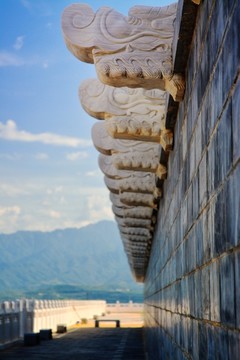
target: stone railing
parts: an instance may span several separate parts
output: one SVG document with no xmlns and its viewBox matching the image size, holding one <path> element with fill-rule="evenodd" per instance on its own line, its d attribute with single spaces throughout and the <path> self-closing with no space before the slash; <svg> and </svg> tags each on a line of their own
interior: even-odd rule
<svg viewBox="0 0 240 360">
<path fill-rule="evenodd" d="M 143 312 L 144 306 L 142 303 L 135 303 L 131 302 L 127 303 L 121 303 L 117 302 L 113 304 L 107 304 L 106 307 L 106 311 L 112 313 L 134 313 Z"/>
<path fill-rule="evenodd" d="M 0 303 L 0 348 L 22 338 L 25 332 L 37 332 L 41 329 L 51 328 L 55 332 L 58 324 L 66 324 L 66 326 L 72 325 L 84 318 L 88 319 L 93 318 L 94 315 L 100 315 L 106 312 L 106 301 L 63 300 L 27 300 L 7 301 Z"/>
</svg>

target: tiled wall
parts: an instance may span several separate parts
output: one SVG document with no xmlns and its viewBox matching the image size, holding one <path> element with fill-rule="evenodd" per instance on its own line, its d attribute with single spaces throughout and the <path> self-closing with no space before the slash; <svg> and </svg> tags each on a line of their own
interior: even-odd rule
<svg viewBox="0 0 240 360">
<path fill-rule="evenodd" d="M 164 184 L 164 195 L 160 203 L 158 218 L 145 285 L 146 328 L 145 333 L 149 360 L 166 359 L 229 359 L 234 360 L 240 358 L 240 123 L 240 0 L 202 0 L 199 10 L 186 74 L 186 91 L 184 100 L 180 105 L 174 132 L 174 150 L 170 156 L 168 166 L 168 178 Z"/>
</svg>

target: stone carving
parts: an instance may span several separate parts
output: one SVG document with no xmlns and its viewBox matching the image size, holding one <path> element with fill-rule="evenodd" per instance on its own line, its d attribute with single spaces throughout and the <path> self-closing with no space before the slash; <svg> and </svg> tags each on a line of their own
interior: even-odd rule
<svg viewBox="0 0 240 360">
<path fill-rule="evenodd" d="M 126 242 L 124 245 L 124 249 L 129 256 L 130 263 L 134 257 L 136 262 L 137 262 L 137 257 L 144 261 L 145 260 L 146 262 L 146 257 L 148 253 L 149 255 L 149 245 L 146 243 L 141 243 L 142 245 L 141 247 L 136 245 L 136 243 L 132 243 Z M 122 237 L 122 241 L 124 244 L 124 239 Z M 140 265 L 139 263 L 138 265 Z"/>
<path fill-rule="evenodd" d="M 148 150 L 152 150 L 155 154 L 159 156 L 161 148 L 160 145 L 153 143 L 139 141 L 129 140 L 117 139 L 113 139 L 107 132 L 103 122 L 98 122 L 93 125 L 92 130 L 92 138 L 94 145 L 99 152 L 106 155 L 111 155 L 114 153 L 122 153 L 132 151 L 144 152 Z"/>
<path fill-rule="evenodd" d="M 130 9 L 127 17 L 120 14 L 113 9 L 106 7 L 100 8 L 96 13 L 86 4 L 73 4 L 65 9 L 62 18 L 62 26 L 65 42 L 69 50 L 80 60 L 89 63 L 94 63 L 99 78 L 103 83 L 119 87 L 125 86 L 132 87 L 142 87 L 146 89 L 150 89 L 157 88 L 169 91 L 175 100 L 178 101 L 182 99 L 184 91 L 184 82 L 181 75 L 177 74 L 173 74 L 172 55 L 172 45 L 174 29 L 174 22 L 176 15 L 177 4 L 173 4 L 165 7 L 160 7 L 136 6 Z"/>
<path fill-rule="evenodd" d="M 136 192 L 149 194 L 153 194 L 155 198 L 161 197 L 161 190 L 156 187 L 156 178 L 155 174 L 151 173 L 138 172 L 134 172 L 129 176 L 124 178 L 112 179 L 106 176 L 104 177 L 104 181 L 109 190 L 114 193 L 127 192 Z"/>
<path fill-rule="evenodd" d="M 134 270 L 136 269 L 135 275 L 137 279 L 137 280 L 140 279 L 139 281 L 143 281 L 144 279 L 144 275 L 145 271 L 144 267 L 146 263 L 146 258 L 144 255 L 140 256 L 132 252 L 131 251 L 131 255 L 130 253 L 128 259 L 130 265 Z"/>
<path fill-rule="evenodd" d="M 132 245 L 128 243 L 125 244 L 124 245 L 124 249 L 128 256 L 128 260 L 130 264 L 136 264 L 138 258 L 141 260 L 139 264 L 138 262 L 139 270 L 140 270 L 142 266 L 140 267 L 141 262 L 142 264 L 143 266 L 144 257 L 146 262 L 146 256 L 149 256 L 149 249 L 147 244 L 144 246 L 140 248 L 136 248 L 138 247 L 134 244 Z M 122 242 L 124 242 L 123 240 L 122 238 Z M 135 266 L 134 269 L 135 271 Z"/>
<path fill-rule="evenodd" d="M 140 228 L 140 227 L 148 229 L 152 231 L 153 229 L 152 223 L 151 219 L 145 219 L 127 218 L 123 218 L 115 215 L 116 222 L 120 225 L 123 226 L 132 227 L 136 227 Z"/>
<path fill-rule="evenodd" d="M 146 219 L 152 219 L 153 215 L 153 209 L 149 207 L 144 207 L 140 206 L 136 207 L 130 207 L 124 206 L 122 203 L 122 206 L 118 206 L 114 204 L 113 203 L 112 209 L 114 214 L 121 217 L 126 218 Z"/>
<path fill-rule="evenodd" d="M 129 253 L 129 257 L 130 255 L 132 260 L 132 257 L 135 257 L 143 259 L 150 255 L 150 251 L 149 251 L 148 247 L 143 248 L 139 249 L 134 246 L 128 245 L 127 245 L 123 248 L 125 248 L 125 252 Z"/>
<path fill-rule="evenodd" d="M 110 157 L 100 154 L 98 160 L 99 166 L 102 172 L 108 177 L 114 179 L 119 179 L 127 176 L 124 174 L 129 174 L 134 171 L 139 171 L 148 173 L 151 172 L 155 174 L 160 179 L 166 179 L 167 175 L 167 171 L 166 167 L 158 163 L 156 157 L 153 159 L 149 157 L 153 154 L 149 152 L 146 154 L 136 153 L 136 155 L 126 154 L 126 156 L 123 154 L 117 154 Z"/>
<path fill-rule="evenodd" d="M 132 262 L 132 257 L 137 257 L 143 259 L 150 255 L 149 249 L 147 247 L 139 249 L 134 246 L 128 245 L 127 244 L 124 248 L 126 253 L 130 255 L 128 256 L 131 258 L 130 262 L 131 260 Z"/>
<path fill-rule="evenodd" d="M 125 204 L 131 206 L 146 206 L 150 207 L 154 209 L 157 209 L 157 204 L 153 195 L 149 194 L 145 194 L 132 192 L 123 192 L 125 193 L 121 193 L 118 195 L 122 204 Z"/>
<path fill-rule="evenodd" d="M 126 207 L 124 208 L 130 207 L 134 207 L 134 205 L 130 205 L 124 204 L 122 203 L 120 198 L 119 195 L 115 194 L 114 194 L 110 192 L 110 195 L 109 196 L 112 203 L 114 205 L 118 207 Z"/>
<path fill-rule="evenodd" d="M 129 252 L 131 255 L 132 256 L 142 257 L 143 258 L 149 255 L 150 254 L 150 250 L 147 244 L 146 245 L 142 247 L 138 247 L 137 245 L 133 244 L 126 244 L 124 247 L 126 252 Z"/>
<path fill-rule="evenodd" d="M 131 118 L 140 119 L 145 118 L 145 119 L 157 121 L 164 127 L 165 113 L 165 108 L 167 95 L 166 92 L 158 89 L 146 90 L 141 88 L 133 89 L 126 87 L 118 88 L 104 84 L 97 79 L 87 79 L 82 82 L 79 89 L 79 97 L 82 106 L 88 114 L 100 120 L 108 120 L 116 116 L 123 118 L 129 115 Z"/>
<path fill-rule="evenodd" d="M 143 141 L 160 143 L 165 151 L 171 151 L 173 142 L 173 134 L 171 130 L 167 130 L 164 126 L 165 122 L 165 114 L 166 92 L 156 89 L 151 91 L 142 89 L 116 88 L 101 84 L 97 79 L 88 79 L 81 84 L 79 92 L 81 103 L 84 109 L 92 116 L 99 119 L 105 119 L 104 124 L 106 131 L 112 138 Z M 96 133 L 101 133 L 100 127 Z"/>
<path fill-rule="evenodd" d="M 159 163 L 159 155 L 156 154 L 151 150 L 144 152 L 132 152 L 120 154 L 114 154 L 112 157 L 113 164 L 117 169 L 121 170 L 121 169 L 137 171 L 143 171 L 155 173 L 159 179 L 167 179 L 167 168 L 163 165 Z"/>
<path fill-rule="evenodd" d="M 131 193 L 130 192 L 126 193 L 121 193 L 118 195 L 111 192 L 110 193 L 110 199 L 113 204 L 119 207 L 123 206 L 130 207 L 134 207 L 132 206 L 139 207 L 148 207 L 156 209 L 158 207 L 157 206 L 154 201 L 154 197 L 153 196 L 149 194 Z"/>
<path fill-rule="evenodd" d="M 173 131 L 166 129 L 161 129 L 161 125 L 159 121 L 150 119 L 140 120 L 129 117 L 120 117 L 116 118 L 116 117 L 112 119 L 105 122 L 104 124 L 109 135 L 113 138 L 117 139 L 134 140 L 150 142 L 160 143 L 165 151 L 171 151 L 173 144 Z"/>
<path fill-rule="evenodd" d="M 140 255 L 145 254 L 146 256 L 146 252 L 150 251 L 149 250 L 149 244 L 146 242 L 138 244 L 135 242 L 130 242 L 127 240 L 124 245 L 125 250 L 131 251 L 131 255 Z M 122 237 L 121 237 L 123 242 L 124 242 L 124 238 Z"/>
<path fill-rule="evenodd" d="M 125 170 L 120 170 L 115 167 L 112 163 L 112 157 L 101 154 L 99 154 L 98 161 L 98 163 L 99 167 L 106 177 L 113 179 L 121 179 L 129 177 L 132 175 L 133 175 L 133 171 Z M 140 174 L 145 174 L 139 172 L 140 176 L 142 175 Z"/>
<path fill-rule="evenodd" d="M 167 168 L 159 163 L 160 145 L 155 144 L 151 143 L 146 143 L 138 141 L 126 140 L 117 140 L 110 137 L 104 132 L 98 131 L 98 129 L 102 130 L 102 126 L 97 126 L 101 123 L 96 123 L 93 127 L 92 135 L 94 144 L 97 149 L 103 154 L 108 155 L 112 155 L 111 163 L 108 163 L 108 167 L 114 165 L 117 169 L 122 170 L 130 170 L 137 171 L 150 172 L 154 173 L 161 179 L 166 179 L 167 175 Z M 111 174 L 111 169 L 106 169 L 106 163 L 101 156 L 99 158 L 99 165 L 104 174 Z"/>
<path fill-rule="evenodd" d="M 135 242 L 139 244 L 140 243 L 145 243 L 149 241 L 152 238 L 144 235 L 137 235 L 125 234 L 123 235 L 122 233 L 121 238 L 125 237 L 123 238 L 127 239 L 130 242 Z"/>
<path fill-rule="evenodd" d="M 184 93 L 184 82 L 181 74 L 174 74 L 172 60 L 172 45 L 177 4 L 173 4 L 163 8 L 156 8 L 144 6 L 137 6 L 130 9 L 128 16 L 123 16 L 109 7 L 102 7 L 96 13 L 86 4 L 73 4 L 64 11 L 62 25 L 65 41 L 70 51 L 82 61 L 95 64 L 96 70 L 100 80 L 86 80 L 79 89 L 80 100 L 84 109 L 92 116 L 106 121 L 93 125 L 92 136 L 94 144 L 100 153 L 99 165 L 105 176 L 105 182 L 110 192 L 112 207 L 120 232 L 129 263 L 137 279 L 143 281 L 146 270 L 147 260 L 151 249 L 152 233 L 156 219 L 157 205 L 161 192 L 157 187 L 167 176 L 167 168 L 160 163 L 161 146 L 166 153 L 173 149 L 173 134 L 171 130 L 165 128 L 165 110 L 168 90 L 176 101 L 180 101 Z M 201 0 L 191 0 L 199 4 Z M 168 154 L 162 154 L 167 158 Z"/>
<path fill-rule="evenodd" d="M 124 227 L 120 225 L 118 225 L 119 229 L 122 234 L 133 235 L 137 235 L 144 236 L 150 239 L 151 239 L 152 236 L 149 230 L 148 229 L 140 228 L 132 227 L 134 228 L 128 227 Z"/>
<path fill-rule="evenodd" d="M 115 205 L 116 204 L 112 204 L 112 210 L 115 216 L 119 217 L 117 218 L 121 217 L 123 220 L 125 216 L 125 212 L 126 208 L 125 209 L 123 203 L 121 207 L 120 205 L 120 207 Z M 136 207 L 132 207 L 133 211 L 135 208 Z"/>
</svg>

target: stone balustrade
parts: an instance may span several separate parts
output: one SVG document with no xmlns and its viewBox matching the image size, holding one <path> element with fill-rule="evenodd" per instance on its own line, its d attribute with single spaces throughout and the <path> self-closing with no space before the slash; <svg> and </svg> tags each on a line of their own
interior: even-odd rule
<svg viewBox="0 0 240 360">
<path fill-rule="evenodd" d="M 22 299 L 22 300 L 0 302 L 0 348 L 6 345 L 18 340 L 23 337 L 24 333 L 33 332 L 38 332 L 40 329 L 49 328 L 56 332 L 57 324 L 66 324 L 66 326 L 72 325 L 84 318 L 90 319 L 95 315 L 100 315 L 106 312 L 106 301 L 94 300 L 33 300 Z"/>
<path fill-rule="evenodd" d="M 13 302 L 14 301 L 8 302 L 6 301 L 1 303 L 0 308 L 0 345 L 8 342 L 12 342 L 18 339 L 19 338 L 20 328 L 21 308 L 20 304 L 21 305 L 19 301 Z"/>
<path fill-rule="evenodd" d="M 142 303 L 134 303 L 130 301 L 129 303 L 121 303 L 117 302 L 113 304 L 107 304 L 106 307 L 106 311 L 112 313 L 136 313 L 143 312 L 144 306 Z"/>
</svg>

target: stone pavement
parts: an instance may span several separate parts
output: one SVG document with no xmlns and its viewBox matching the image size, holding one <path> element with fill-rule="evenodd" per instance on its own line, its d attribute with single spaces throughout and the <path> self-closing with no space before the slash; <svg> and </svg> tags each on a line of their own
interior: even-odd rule
<svg viewBox="0 0 240 360">
<path fill-rule="evenodd" d="M 54 336 L 53 340 L 46 341 L 42 341 L 40 345 L 32 347 L 27 347 L 21 342 L 5 350 L 0 350 L 0 360 L 71 360 L 145 360 L 143 344 L 143 328 L 99 328 L 85 328 L 71 329 L 68 333 L 56 335 Z"/>
</svg>

